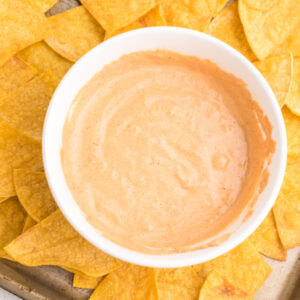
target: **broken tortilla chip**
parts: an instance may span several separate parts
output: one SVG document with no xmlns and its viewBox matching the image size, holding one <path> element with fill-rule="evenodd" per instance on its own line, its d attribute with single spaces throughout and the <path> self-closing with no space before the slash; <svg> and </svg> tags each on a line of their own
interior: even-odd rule
<svg viewBox="0 0 300 300">
<path fill-rule="evenodd" d="M 81 2 L 85 8 L 89 11 L 106 31 L 112 32 L 128 25 L 135 21 L 139 18 L 145 14 L 152 8 L 156 5 L 155 0 L 126 0 L 121 3 L 117 0 L 81 0 Z"/>
<path fill-rule="evenodd" d="M 50 70 L 55 81 L 57 86 L 65 74 L 72 65 L 72 63 L 55 52 L 44 42 L 39 42 L 35 44 L 28 47 L 16 55 L 36 68 L 39 72 L 43 72 L 47 70 Z"/>
<path fill-rule="evenodd" d="M 0 121 L 0 163 L 1 167 L 0 176 L 0 197 L 10 197 L 16 195 L 15 189 L 13 183 L 13 169 L 18 168 L 24 168 L 34 170 L 42 170 L 43 164 L 42 162 L 41 147 L 40 143 L 31 138 L 24 135 L 15 129 L 5 122 Z"/>
<path fill-rule="evenodd" d="M 99 277 L 104 275 L 113 271 L 121 266 L 121 262 L 99 250 L 88 242 L 76 232 L 70 224 L 66 220 L 60 211 L 58 210 L 32 228 L 21 235 L 9 244 L 5 249 L 11 257 L 20 263 L 28 266 L 49 265 L 56 265 L 77 270 L 90 277 Z"/>
<path fill-rule="evenodd" d="M 279 236 L 275 222 L 273 211 L 271 211 L 254 233 L 250 236 L 250 240 L 253 244 L 257 251 L 264 255 L 274 259 L 281 260 L 286 260 L 286 256 L 287 254 L 285 249 L 284 249 Z"/>
<path fill-rule="evenodd" d="M 88 277 L 82 276 L 78 274 L 74 274 L 73 281 L 73 287 L 79 288 L 90 289 L 95 289 L 99 284 L 103 278 L 103 277 L 94 278 L 92 277 Z"/>
<path fill-rule="evenodd" d="M 262 74 L 269 84 L 273 91 L 281 108 L 283 106 L 290 91 L 292 82 L 293 64 L 293 57 L 289 54 L 285 54 L 287 55 L 277 56 L 264 59 L 266 60 L 255 62 L 254 64 Z"/>
<path fill-rule="evenodd" d="M 223 9 L 212 21 L 208 26 L 207 33 L 223 41 L 228 44 L 234 48 L 246 57 L 251 61 L 257 60 L 249 45 L 244 32 L 243 27 L 239 18 L 238 10 L 238 6 L 237 2 L 233 2 L 233 3 Z"/>
<path fill-rule="evenodd" d="M 30 228 L 37 224 L 28 214 L 25 220 L 24 226 L 22 232 L 23 234 L 26 231 Z"/>
<path fill-rule="evenodd" d="M 281 44 L 283 43 L 297 25 L 299 19 L 300 9 L 300 2 L 293 0 L 283 0 L 271 2 L 270 0 L 256 1 L 261 6 L 268 1 L 263 10 L 249 6 L 249 0 L 240 0 L 238 2 L 240 18 L 248 41 L 251 48 L 257 57 L 261 60 L 265 59 L 269 55 Z"/>
<path fill-rule="evenodd" d="M 41 140 L 43 125 L 46 112 L 56 85 L 53 79 L 50 71 L 47 71 L 33 79 L 11 93 L 6 97 L 0 99 L 0 119 L 6 122 L 24 134 L 38 141 Z"/>
<path fill-rule="evenodd" d="M 18 197 L 20 202 L 29 216 L 33 218 L 37 222 L 39 222 L 48 216 L 58 208 L 53 198 L 48 185 L 44 172 L 36 172 L 29 170 L 20 169 L 16 169 L 14 172 L 14 183 L 16 191 Z"/>
<path fill-rule="evenodd" d="M 102 42 L 104 38 L 104 30 L 89 13 L 83 6 L 78 6 L 62 13 L 49 17 L 48 20 L 51 30 L 51 34 L 44 41 L 55 51 L 62 56 L 74 62 L 78 60 L 82 56 L 91 49 Z"/>
<path fill-rule="evenodd" d="M 150 268 L 143 267 L 131 264 L 124 263 L 122 267 L 115 271 L 109 274 L 104 278 L 96 289 L 91 296 L 89 300 L 99 300 L 97 299 L 106 300 L 116 299 L 121 300 L 156 300 L 157 298 L 154 275 L 154 270 Z"/>
</svg>

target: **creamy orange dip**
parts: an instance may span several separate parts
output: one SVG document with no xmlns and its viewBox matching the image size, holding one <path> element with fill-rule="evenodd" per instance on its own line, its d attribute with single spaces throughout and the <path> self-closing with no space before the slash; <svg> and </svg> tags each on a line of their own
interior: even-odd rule
<svg viewBox="0 0 300 300">
<path fill-rule="evenodd" d="M 63 132 L 63 143 L 61 156 L 64 173 L 70 191 L 90 223 L 107 238 L 127 248 L 146 253 L 174 253 L 200 248 L 207 239 L 212 238 L 239 216 L 242 210 L 254 201 L 263 188 L 268 178 L 267 168 L 276 145 L 271 137 L 272 127 L 259 106 L 252 98 L 244 82 L 209 61 L 162 50 L 138 52 L 123 56 L 105 67 L 82 88 L 71 107 Z"/>
</svg>

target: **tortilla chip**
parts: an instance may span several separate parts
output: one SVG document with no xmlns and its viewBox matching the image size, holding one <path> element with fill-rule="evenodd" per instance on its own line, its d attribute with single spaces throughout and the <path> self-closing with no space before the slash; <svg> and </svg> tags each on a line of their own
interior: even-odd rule
<svg viewBox="0 0 300 300">
<path fill-rule="evenodd" d="M 164 26 L 166 25 L 166 21 L 162 15 L 161 7 L 159 5 L 154 8 L 150 10 L 147 14 L 143 16 L 129 25 L 117 30 L 113 32 L 108 32 L 108 30 L 105 34 L 105 40 L 119 34 L 129 31 L 146 27 L 157 26 Z"/>
<path fill-rule="evenodd" d="M 250 237 L 250 240 L 258 251 L 262 254 L 271 258 L 279 260 L 286 260 L 286 255 L 287 255 L 286 251 L 283 247 L 276 227 L 273 211 L 271 211 L 258 228 Z"/>
<path fill-rule="evenodd" d="M 19 87 L 37 75 L 37 70 L 19 58 L 13 57 L 7 61 L 4 65 L 0 67 L 0 99 L 6 96 L 10 92 L 15 89 Z"/>
<path fill-rule="evenodd" d="M 146 13 L 156 5 L 155 0 L 128 0 L 122 1 L 122 3 L 118 0 L 81 0 L 81 2 L 85 7 L 95 18 L 106 31 L 112 32 L 128 25 L 135 21 Z"/>
<path fill-rule="evenodd" d="M 104 30 L 88 12 L 83 6 L 78 6 L 61 13 L 48 18 L 51 30 L 51 34 L 44 40 L 52 49 L 62 56 L 74 62 L 78 60 L 82 56 L 91 49 L 102 42 L 104 38 Z"/>
<path fill-rule="evenodd" d="M 36 140 L 40 141 L 42 136 L 42 132 L 45 115 L 50 101 L 55 88 L 55 83 L 49 70 L 28 82 L 21 87 L 14 91 L 6 97 L 0 99 L 0 119 L 10 124 L 10 125 L 26 135 Z"/>
<path fill-rule="evenodd" d="M 96 289 L 91 296 L 89 300 L 110 300 L 114 299 L 123 300 L 156 300 L 157 298 L 154 275 L 154 270 L 150 268 L 143 267 L 130 264 L 124 263 L 122 267 L 115 271 L 109 274 L 104 278 Z"/>
<path fill-rule="evenodd" d="M 198 275 L 203 279 L 207 277 L 210 272 L 215 271 L 225 278 L 233 285 L 237 287 L 249 295 L 252 296 L 264 282 L 271 273 L 271 268 L 257 251 L 248 238 L 246 241 L 227 253 L 217 258 L 202 264 L 196 265 L 194 267 Z"/>
<path fill-rule="evenodd" d="M 281 241 L 284 247 L 288 249 L 296 247 L 300 245 L 300 177 L 300 154 L 298 155 L 290 155 L 288 156 L 286 172 L 284 181 L 280 192 L 273 209 L 276 223 Z"/>
<path fill-rule="evenodd" d="M 238 6 L 237 2 L 233 2 L 233 3 L 222 10 L 213 20 L 208 27 L 207 33 L 223 41 L 231 46 L 245 56 L 251 61 L 257 60 L 249 45 L 244 32 L 243 27 L 240 20 L 238 12 Z"/>
<path fill-rule="evenodd" d="M 0 197 L 0 203 L 8 199 L 8 197 Z"/>
<path fill-rule="evenodd" d="M 39 222 L 48 216 L 58 208 L 51 194 L 44 172 L 36 172 L 29 170 L 20 169 L 16 169 L 14 172 L 14 183 L 16 191 L 18 197 L 20 202 L 30 217 L 31 217 L 37 222 Z"/>
<path fill-rule="evenodd" d="M 291 88 L 293 67 L 293 57 L 289 54 L 285 55 L 268 58 L 262 61 L 255 62 L 254 64 L 266 79 L 273 91 L 281 108 L 285 102 Z"/>
<path fill-rule="evenodd" d="M 283 54 L 290 53 L 294 56 L 300 56 L 300 21 L 297 26 L 290 34 L 280 46 L 274 49 L 274 53 L 273 51 L 272 55 L 278 55 Z"/>
<path fill-rule="evenodd" d="M 293 76 L 291 84 L 291 89 L 286 100 L 286 105 L 290 108 L 293 113 L 299 116 L 300 116 L 300 58 L 295 56 L 294 60 L 293 71 Z"/>
<path fill-rule="evenodd" d="M 41 170 L 43 166 L 42 159 L 41 151 L 41 147 L 40 143 L 22 134 L 8 124 L 0 120 L 0 166 L 1 164 L 0 173 L 0 197 L 10 197 L 16 195 L 15 189 L 13 183 L 13 169 L 18 168 L 27 168 L 31 170 Z"/>
<path fill-rule="evenodd" d="M 87 277 L 76 274 L 74 274 L 73 281 L 73 287 L 88 289 L 95 289 L 99 284 L 103 278 L 103 277 L 94 278 L 92 277 Z"/>
<path fill-rule="evenodd" d="M 0 257 L 8 258 L 7 253 L 2 249 L 9 243 L 22 233 L 26 217 L 26 213 L 20 204 L 17 198 L 13 197 L 1 203 L 0 204 Z"/>
<path fill-rule="evenodd" d="M 255 299 L 247 294 L 231 284 L 225 278 L 220 276 L 217 272 L 213 272 L 208 275 L 201 289 L 200 293 L 199 300 L 253 300 Z"/>
<path fill-rule="evenodd" d="M 70 224 L 66 220 L 58 209 L 48 217 L 20 236 L 8 245 L 5 249 L 14 259 L 20 263 L 28 266 L 49 265 L 56 265 L 77 270 L 91 277 L 99 277 L 111 272 L 121 266 L 120 261 L 110 256 L 99 250 L 88 242 L 76 232 Z"/>
<path fill-rule="evenodd" d="M 195 271 L 192 267 L 182 267 L 184 268 L 168 269 L 155 269 L 156 277 L 156 282 L 158 297 L 159 300 L 179 300 L 183 299 L 188 300 L 197 300 L 198 298 L 200 289 L 203 283 L 203 279 L 198 276 Z"/>
<path fill-rule="evenodd" d="M 24 226 L 22 232 L 23 233 L 35 225 L 36 225 L 36 223 L 28 214 L 25 220 Z"/>
<path fill-rule="evenodd" d="M 1 1 L 0 6 L 0 33 L 1 31 L 0 39 L 0 66 L 2 65 L 11 57 L 16 53 L 26 47 L 45 38 L 48 30 L 47 19 L 34 0 L 30 0 L 26 1 L 22 0 L 16 0 L 12 1 Z"/>
<path fill-rule="evenodd" d="M 59 0 L 35 0 L 36 3 L 40 8 L 43 12 L 46 12 L 47 11 L 55 5 L 58 1 Z"/>
<path fill-rule="evenodd" d="M 257 57 L 261 60 L 265 59 L 269 55 L 286 39 L 297 25 L 299 19 L 300 9 L 300 2 L 293 0 L 283 0 L 277 1 L 268 7 L 268 3 L 271 3 L 270 0 L 258 1 L 259 2 L 267 3 L 267 5 L 262 4 L 256 4 L 258 5 L 267 7 L 267 10 L 262 10 L 248 6 L 249 0 L 238 0 L 240 18 L 243 25 L 246 36 L 250 46 Z"/>
<path fill-rule="evenodd" d="M 36 68 L 39 72 L 43 72 L 47 70 L 50 70 L 52 74 L 57 85 L 68 70 L 72 65 L 72 63 L 56 53 L 49 46 L 43 42 L 39 42 L 21 51 L 17 56 L 19 57 Z"/>
</svg>

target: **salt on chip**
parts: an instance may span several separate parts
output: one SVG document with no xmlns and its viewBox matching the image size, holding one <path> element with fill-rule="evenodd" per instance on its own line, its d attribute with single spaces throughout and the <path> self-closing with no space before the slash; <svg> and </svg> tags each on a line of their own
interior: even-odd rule
<svg viewBox="0 0 300 300">
<path fill-rule="evenodd" d="M 37 75 L 37 70 L 19 58 L 14 56 L 7 61 L 4 65 L 0 67 L 0 99 L 6 96 L 10 92 L 15 89 L 19 87 Z"/>
<path fill-rule="evenodd" d="M 31 217 L 37 222 L 39 222 L 48 216 L 58 208 L 53 198 L 48 185 L 44 172 L 36 172 L 29 170 L 20 169 L 16 169 L 14 172 L 14 183 L 16 191 L 18 197 L 20 202 L 30 217 Z"/>
<path fill-rule="evenodd" d="M 0 99 L 0 119 L 8 123 L 13 127 L 30 137 L 39 141 L 41 140 L 44 118 L 50 101 L 56 85 L 50 71 L 47 71 L 36 77 L 11 93 L 6 97 Z"/>
<path fill-rule="evenodd" d="M 266 60 L 255 62 L 254 64 L 266 79 L 273 91 L 275 95 L 281 108 L 285 102 L 287 97 L 290 93 L 291 86 L 292 82 L 293 68 L 293 57 L 289 54 L 285 54 L 287 55 L 277 56 L 264 59 Z"/>
<path fill-rule="evenodd" d="M 150 10 L 150 11 L 140 18 L 132 23 L 124 27 L 113 32 L 108 32 L 108 30 L 105 34 L 105 40 L 119 34 L 129 31 L 146 27 L 157 26 L 164 26 L 166 25 L 166 21 L 163 16 L 162 13 L 161 8 L 158 4 L 156 7 Z"/>
<path fill-rule="evenodd" d="M 36 226 L 36 223 L 28 214 L 25 220 L 24 226 L 22 232 L 22 233 L 26 231 L 30 228 L 34 226 L 35 224 Z"/>
<path fill-rule="evenodd" d="M 47 11 L 55 5 L 58 1 L 59 0 L 35 0 L 36 3 L 40 8 L 43 12 L 46 12 Z"/>
<path fill-rule="evenodd" d="M 223 9 L 212 21 L 208 26 L 207 33 L 223 41 L 231 46 L 248 58 L 251 61 L 257 60 L 249 45 L 244 32 L 243 27 L 240 20 L 238 12 L 238 6 L 237 2 L 233 2 L 233 3 Z"/>
<path fill-rule="evenodd" d="M 37 5 L 35 0 L 14 0 L 12 1 L 0 0 L 0 46 L 1 44 L 0 53 L 0 66 L 2 65 L 17 52 L 30 45 L 41 40 L 46 37 L 48 30 L 47 21 L 45 16 L 38 5 Z"/>
<path fill-rule="evenodd" d="M 195 271 L 192 267 L 182 267 L 184 268 L 168 269 L 156 269 L 156 282 L 158 297 L 159 300 L 179 300 L 183 299 L 188 300 L 197 300 L 198 298 L 200 289 L 203 283 L 203 279 L 199 277 Z"/>
<path fill-rule="evenodd" d="M 152 8 L 156 5 L 155 0 L 126 0 L 122 1 L 122 3 L 118 0 L 81 0 L 81 2 L 85 8 L 89 11 L 106 31 L 112 32 L 130 24 L 148 12 Z"/>
<path fill-rule="evenodd" d="M 131 264 L 124 263 L 122 267 L 106 276 L 95 290 L 91 296 L 89 300 L 109 300 L 113 299 L 124 300 L 157 300 L 157 296 L 155 284 L 154 274 L 154 270 L 150 268 L 143 267 Z"/>
<path fill-rule="evenodd" d="M 13 169 L 18 168 L 24 168 L 37 171 L 42 170 L 43 165 L 42 158 L 41 150 L 41 146 L 39 142 L 29 137 L 24 135 L 15 129 L 5 122 L 0 121 L 0 166 L 1 164 L 0 173 L 0 197 L 10 197 L 16 195 L 16 194 L 13 182 Z"/>
<path fill-rule="evenodd" d="M 66 220 L 58 209 L 48 217 L 21 235 L 4 248 L 12 258 L 20 263 L 28 266 L 49 265 L 57 265 L 77 270 L 88 276 L 95 277 L 99 277 L 104 275 L 113 271 L 121 266 L 121 262 L 99 250 L 88 242 L 76 232 L 70 224 Z"/>
<path fill-rule="evenodd" d="M 291 85 L 291 89 L 286 100 L 286 105 L 290 108 L 292 112 L 300 117 L 300 57 L 295 57 L 294 59 L 293 72 L 293 77 Z M 299 35 L 299 39 L 300 41 L 300 37 Z"/>
<path fill-rule="evenodd" d="M 103 278 L 104 277 L 100 277 L 94 278 L 92 277 L 82 276 L 78 274 L 74 274 L 73 281 L 73 287 L 88 289 L 95 289 L 99 284 Z"/>
<path fill-rule="evenodd" d="M 16 55 L 36 68 L 39 72 L 43 72 L 47 70 L 50 70 L 52 74 L 57 85 L 68 70 L 72 65 L 72 63 L 55 52 L 44 42 L 39 42 L 35 44 L 28 47 Z"/>
<path fill-rule="evenodd" d="M 20 204 L 16 197 L 13 197 L 1 203 L 0 204 L 0 257 L 8 258 L 7 253 L 2 249 L 9 243 L 22 233 L 26 217 L 26 213 Z"/>
<path fill-rule="evenodd" d="M 201 289 L 200 293 L 199 300 L 254 300 L 254 298 L 248 295 L 237 287 L 234 286 L 216 272 L 213 272 L 208 275 Z"/>
<path fill-rule="evenodd" d="M 199 276 L 204 279 L 208 276 L 210 272 L 215 271 L 228 280 L 232 284 L 236 286 L 249 295 L 252 296 L 264 282 L 271 273 L 271 268 L 265 261 L 252 244 L 248 238 L 246 241 L 227 253 L 217 258 L 202 264 L 195 265 L 194 268 Z"/>
<path fill-rule="evenodd" d="M 250 237 L 250 239 L 256 249 L 262 254 L 271 258 L 279 260 L 286 260 L 287 253 L 282 244 L 278 233 L 274 218 L 273 211 L 271 211 L 262 223 Z"/>
<path fill-rule="evenodd" d="M 297 25 L 299 19 L 300 9 L 300 2 L 293 0 L 281 0 L 275 1 L 274 5 L 272 4 L 267 10 L 263 9 L 262 10 L 249 6 L 249 0 L 238 0 L 240 18 L 243 25 L 246 36 L 250 46 L 257 57 L 261 60 L 265 59 L 269 55 L 287 38 Z M 263 1 L 258 1 L 256 2 L 270 3 L 270 0 L 265 0 Z M 254 4 L 254 0 L 250 2 Z M 261 6 L 264 4 L 258 4 Z"/>
<path fill-rule="evenodd" d="M 74 62 L 76 61 L 88 51 L 103 41 L 104 37 L 104 30 L 89 13 L 83 6 L 78 6 L 56 15 L 47 18 L 50 26 L 51 34 L 44 41 L 55 51 L 62 56 Z"/>
</svg>

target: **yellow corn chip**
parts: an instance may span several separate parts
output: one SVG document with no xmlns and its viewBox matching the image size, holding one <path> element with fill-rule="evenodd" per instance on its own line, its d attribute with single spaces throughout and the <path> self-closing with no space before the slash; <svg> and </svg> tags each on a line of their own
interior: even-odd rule
<svg viewBox="0 0 300 300">
<path fill-rule="evenodd" d="M 267 2 L 267 5 L 261 4 L 257 4 L 260 6 L 264 6 L 262 10 L 255 8 L 253 8 L 248 4 L 249 0 L 238 0 L 240 18 L 243 25 L 246 36 L 250 46 L 257 57 L 262 60 L 273 52 L 277 46 L 283 43 L 297 25 L 299 19 L 300 9 L 300 2 L 293 0 L 285 0 L 275 1 L 274 5 L 268 0 L 260 1 L 256 1 L 257 3 L 261 2 L 265 3 Z M 269 2 L 272 5 L 268 5 Z"/>
<path fill-rule="evenodd" d="M 48 18 L 51 30 L 51 34 L 45 40 L 48 45 L 55 51 L 64 57 L 74 62 L 91 49 L 102 42 L 104 38 L 104 31 L 102 28 L 83 6 L 79 6 Z"/>
<path fill-rule="evenodd" d="M 168 269 L 155 269 L 156 277 L 156 282 L 158 297 L 159 300 L 179 300 L 183 299 L 188 300 L 197 300 L 199 296 L 199 292 L 201 287 L 203 283 L 203 279 L 198 276 L 195 271 L 192 267 L 182 267 L 184 268 Z"/>
<path fill-rule="evenodd" d="M 0 197 L 0 203 L 8 199 L 7 197 Z"/>
<path fill-rule="evenodd" d="M 255 294 L 258 289 L 264 282 L 271 273 L 271 268 L 257 251 L 253 245 L 248 239 L 238 246 L 224 255 L 205 263 L 199 265 L 195 265 L 194 267 L 198 275 L 204 279 L 207 277 L 210 272 L 215 271 L 227 279 L 232 284 L 251 296 Z"/>
<path fill-rule="evenodd" d="M 7 253 L 3 249 L 5 246 L 22 233 L 26 217 L 26 213 L 18 201 L 17 197 L 13 197 L 1 203 L 0 204 L 0 257 L 8 258 Z"/>
<path fill-rule="evenodd" d="M 112 32 L 125 26 L 133 22 L 148 12 L 152 8 L 155 6 L 155 0 L 125 0 L 121 3 L 117 0 L 81 0 L 81 2 L 85 7 L 95 18 L 106 31 Z"/>
<path fill-rule="evenodd" d="M 291 85 L 291 89 L 286 100 L 286 105 L 290 108 L 292 112 L 299 116 L 300 116 L 300 57 L 295 57 L 294 60 L 293 76 Z"/>
<path fill-rule="evenodd" d="M 21 51 L 17 56 L 21 58 L 28 63 L 35 67 L 38 71 L 43 72 L 47 70 L 50 70 L 54 78 L 57 85 L 68 70 L 72 65 L 72 63 L 56 53 L 48 46 L 43 42 L 39 42 Z"/>
<path fill-rule="evenodd" d="M 36 172 L 29 170 L 20 169 L 16 169 L 14 172 L 14 183 L 16 191 L 18 197 L 20 202 L 30 217 L 31 217 L 37 222 L 39 222 L 48 216 L 57 209 L 56 204 L 49 189 L 45 175 L 43 172 Z"/>
<path fill-rule="evenodd" d="M 99 277 L 108 273 L 120 267 L 121 263 L 116 259 L 102 252 L 92 245 L 79 235 L 67 221 L 58 209 L 48 217 L 24 233 L 9 244 L 5 249 L 11 257 L 20 263 L 28 266 L 49 265 L 56 265 L 77 270 L 91 277 Z"/>
<path fill-rule="evenodd" d="M 247 295 L 247 294 L 231 284 L 226 279 L 222 277 L 216 272 L 213 272 L 208 275 L 201 289 L 200 294 L 199 300 L 250 300 L 255 299 L 252 297 Z"/>
<path fill-rule="evenodd" d="M 36 3 L 40 8 L 43 12 L 46 12 L 47 11 L 55 5 L 58 1 L 59 0 L 35 0 Z"/>
<path fill-rule="evenodd" d="M 116 35 L 129 31 L 145 27 L 158 26 L 164 26 L 166 25 L 166 21 L 162 15 L 161 9 L 162 8 L 158 5 L 143 16 L 137 20 L 127 26 L 124 27 L 113 32 L 108 32 L 108 30 L 105 34 L 105 40 Z"/>
<path fill-rule="evenodd" d="M 281 108 L 285 102 L 291 88 L 292 77 L 293 67 L 293 57 L 289 54 L 268 58 L 262 61 L 255 62 L 254 64 L 266 79 L 273 91 Z"/>
<path fill-rule="evenodd" d="M 0 197 L 8 197 L 16 195 L 15 189 L 13 183 L 13 169 L 18 168 L 27 168 L 33 170 L 41 170 L 43 165 L 42 161 L 41 148 L 40 143 L 22 134 L 12 127 L 6 123 L 1 121 L 0 124 L 0 191 Z"/>
<path fill-rule="evenodd" d="M 36 225 L 36 223 L 28 214 L 25 220 L 24 226 L 22 232 L 23 233 L 35 225 Z"/>
<path fill-rule="evenodd" d="M 281 260 L 286 260 L 286 255 L 287 255 L 286 251 L 283 247 L 276 227 L 273 211 L 271 211 L 258 228 L 250 237 L 250 240 L 258 251 L 262 254 L 274 259 Z"/>
<path fill-rule="evenodd" d="M 115 271 L 109 274 L 104 278 L 96 289 L 91 296 L 89 300 L 110 300 L 114 299 L 123 300 L 157 300 L 157 295 L 155 285 L 154 274 L 154 270 L 150 268 L 143 267 L 130 264 L 124 263 L 122 267 Z"/>
<path fill-rule="evenodd" d="M 274 55 L 278 55 L 287 53 L 291 53 L 294 56 L 300 56 L 300 21 L 297 26 L 290 34 L 280 46 L 276 48 L 272 54 Z"/>
<path fill-rule="evenodd" d="M 30 137 L 39 141 L 41 140 L 44 119 L 48 106 L 55 88 L 55 83 L 49 70 L 48 71 L 36 77 L 11 93 L 9 96 L 0 99 L 0 119 L 8 123 L 13 127 Z"/>
<path fill-rule="evenodd" d="M 19 51 L 28 46 L 45 38 L 48 30 L 46 17 L 35 2 L 35 0 L 14 0 L 12 1 L 0 0 L 0 46 L 0 66 L 4 64 L 9 58 Z"/>
<path fill-rule="evenodd" d="M 38 73 L 36 69 L 25 62 L 19 58 L 13 57 L 7 61 L 4 65 L 0 67 L 0 99 L 7 95 L 11 91 L 19 87 L 34 77 Z"/>
<path fill-rule="evenodd" d="M 238 6 L 237 2 L 233 2 L 233 3 L 222 10 L 213 20 L 209 25 L 207 32 L 211 35 L 223 41 L 231 46 L 237 50 L 251 61 L 257 60 L 249 45 L 244 32 L 243 27 L 239 18 L 238 10 Z"/>
<path fill-rule="evenodd" d="M 74 274 L 73 281 L 73 287 L 88 289 L 95 289 L 99 284 L 103 278 L 103 277 L 94 278 L 92 277 L 87 277 L 76 274 Z"/>
<path fill-rule="evenodd" d="M 245 0 L 245 1 L 250 8 L 255 9 L 262 11 L 266 11 L 271 9 L 275 4 L 276 6 L 276 2 L 281 1 L 279 0 L 258 0 L 260 1 L 254 0 Z"/>
</svg>

